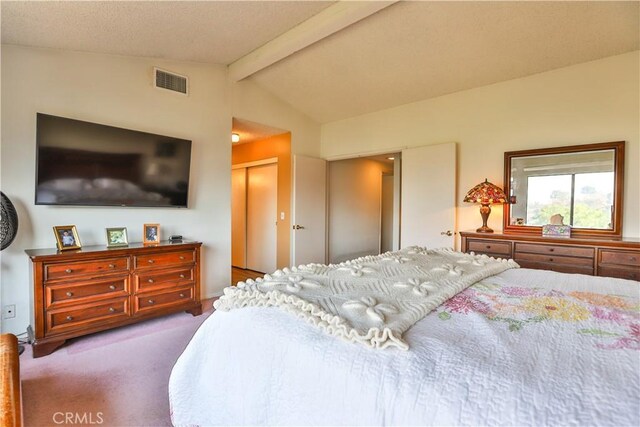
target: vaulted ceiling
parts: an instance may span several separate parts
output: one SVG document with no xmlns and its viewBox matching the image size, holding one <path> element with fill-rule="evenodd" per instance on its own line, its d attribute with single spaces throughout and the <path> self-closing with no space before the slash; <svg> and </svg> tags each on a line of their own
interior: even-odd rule
<svg viewBox="0 0 640 427">
<path fill-rule="evenodd" d="M 640 49 L 640 2 L 563 2 L 373 2 L 244 1 L 214 2 L 2 2 L 2 43 L 84 51 L 196 61 L 229 65 L 230 75 L 238 79 L 249 78 L 320 123 L 324 123 L 399 105 Z"/>
</svg>

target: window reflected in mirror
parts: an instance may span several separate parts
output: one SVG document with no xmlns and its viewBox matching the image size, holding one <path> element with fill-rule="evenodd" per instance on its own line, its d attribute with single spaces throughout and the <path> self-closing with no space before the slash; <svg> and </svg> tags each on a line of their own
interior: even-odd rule
<svg viewBox="0 0 640 427">
<path fill-rule="evenodd" d="M 512 203 L 510 209 L 510 225 L 529 226 L 541 226 L 550 223 L 550 218 L 558 214 L 562 216 L 564 224 L 579 228 L 610 230 L 614 228 L 613 224 L 615 184 L 615 149 L 604 150 L 514 157 L 511 158 L 510 194 Z"/>
</svg>

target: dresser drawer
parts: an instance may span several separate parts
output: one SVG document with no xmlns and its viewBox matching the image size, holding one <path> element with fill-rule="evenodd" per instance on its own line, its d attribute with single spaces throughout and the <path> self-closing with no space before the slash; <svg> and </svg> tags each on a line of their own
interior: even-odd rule
<svg viewBox="0 0 640 427">
<path fill-rule="evenodd" d="M 554 255 L 554 254 L 549 255 L 541 254 L 516 252 L 516 256 L 515 258 L 516 262 L 525 261 L 543 262 L 577 266 L 584 266 L 593 268 L 593 258 L 587 258 L 563 256 Z"/>
<path fill-rule="evenodd" d="M 97 260 L 93 260 L 72 262 L 44 264 L 44 280 L 64 279 L 99 274 L 103 274 L 117 272 L 126 272 L 129 268 L 129 257 L 117 257 Z"/>
<path fill-rule="evenodd" d="M 538 269 L 545 270 L 549 270 L 557 272 L 578 274 L 593 275 L 595 270 L 591 267 L 575 265 L 571 265 L 556 263 L 538 262 L 534 261 L 522 260 L 515 260 L 522 268 Z"/>
<path fill-rule="evenodd" d="M 619 251 L 604 249 L 599 250 L 599 262 L 603 264 L 616 264 L 620 265 L 640 267 L 640 252 L 624 251 Z"/>
<path fill-rule="evenodd" d="M 186 251 L 167 252 L 163 252 L 155 254 L 135 256 L 135 269 L 149 268 L 153 268 L 169 266 L 178 266 L 184 264 L 194 263 L 196 259 L 196 255 L 194 250 L 184 250 Z"/>
<path fill-rule="evenodd" d="M 483 240 L 469 239 L 467 242 L 468 251 L 472 251 L 477 253 L 492 254 L 496 254 L 510 256 L 511 254 L 511 243 L 507 242 L 502 242 L 490 240 Z"/>
<path fill-rule="evenodd" d="M 640 281 L 640 267 L 634 268 L 628 268 L 606 267 L 602 267 L 602 266 L 598 268 L 598 276 L 610 277 L 626 279 L 631 280 Z"/>
<path fill-rule="evenodd" d="M 186 268 L 184 269 L 157 271 L 153 270 L 145 271 L 135 275 L 134 280 L 136 293 L 163 287 L 189 285 L 194 283 L 194 268 Z"/>
<path fill-rule="evenodd" d="M 194 302 L 194 287 L 192 286 L 171 290 L 165 290 L 147 293 L 134 296 L 134 315 L 141 314 L 172 306 L 177 306 L 188 305 Z"/>
<path fill-rule="evenodd" d="M 632 268 L 606 267 L 598 267 L 598 276 L 611 277 L 616 277 L 619 279 L 635 280 L 640 281 L 640 267 Z"/>
<path fill-rule="evenodd" d="M 523 243 L 515 242 L 515 254 L 522 252 L 544 254 L 549 254 L 565 256 L 584 257 L 594 257 L 594 248 L 553 245 Z"/>
<path fill-rule="evenodd" d="M 118 321 L 129 316 L 129 300 L 127 296 L 116 299 L 92 304 L 88 304 L 61 309 L 47 310 L 46 315 L 46 329 L 47 333 L 59 333 L 82 329 L 97 323 L 103 323 L 106 321 Z"/>
<path fill-rule="evenodd" d="M 45 304 L 47 308 L 54 306 L 69 304 L 78 304 L 98 300 L 124 296 L 129 295 L 129 276 L 95 280 L 66 282 L 45 286 Z"/>
</svg>

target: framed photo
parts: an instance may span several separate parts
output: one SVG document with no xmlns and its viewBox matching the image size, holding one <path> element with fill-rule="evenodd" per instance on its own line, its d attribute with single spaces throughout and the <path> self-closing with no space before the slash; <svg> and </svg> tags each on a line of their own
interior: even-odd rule
<svg viewBox="0 0 640 427">
<path fill-rule="evenodd" d="M 158 244 L 160 241 L 160 224 L 144 224 L 143 231 L 143 243 L 147 245 L 152 244 Z"/>
<path fill-rule="evenodd" d="M 79 249 L 81 248 L 81 244 L 76 227 L 75 225 L 68 225 L 64 226 L 54 226 L 53 228 L 56 239 L 57 247 L 60 251 L 65 250 Z"/>
<path fill-rule="evenodd" d="M 111 248 L 112 247 L 121 247 L 128 246 L 128 238 L 127 231 L 126 227 L 116 227 L 112 228 L 106 228 L 107 247 Z"/>
</svg>

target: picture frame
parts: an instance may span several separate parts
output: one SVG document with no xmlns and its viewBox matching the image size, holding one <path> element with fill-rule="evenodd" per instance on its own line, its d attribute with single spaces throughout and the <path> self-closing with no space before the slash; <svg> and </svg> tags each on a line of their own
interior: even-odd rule
<svg viewBox="0 0 640 427">
<path fill-rule="evenodd" d="M 59 251 L 81 249 L 81 244 L 77 230 L 76 225 L 65 225 L 61 226 L 54 226 L 53 229 L 56 239 L 56 245 Z"/>
<path fill-rule="evenodd" d="M 160 243 L 160 224 L 154 223 L 150 223 L 148 224 L 144 224 L 143 229 L 143 244 L 148 245 L 152 245 Z"/>
<path fill-rule="evenodd" d="M 107 246 L 108 248 L 119 247 L 125 247 L 129 245 L 128 239 L 127 228 L 125 227 L 114 227 L 105 229 L 106 233 Z"/>
</svg>

